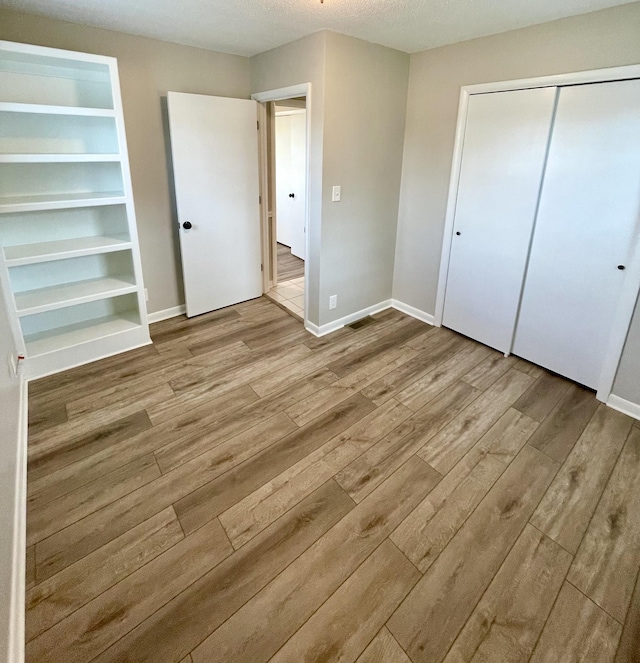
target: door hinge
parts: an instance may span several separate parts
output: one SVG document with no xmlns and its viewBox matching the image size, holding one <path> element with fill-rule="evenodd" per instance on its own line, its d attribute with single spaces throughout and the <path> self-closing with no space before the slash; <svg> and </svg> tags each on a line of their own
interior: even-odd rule
<svg viewBox="0 0 640 663">
<path fill-rule="evenodd" d="M 259 125 L 259 121 L 257 121 L 257 128 L 258 132 L 260 128 Z"/>
<path fill-rule="evenodd" d="M 262 202 L 261 196 L 259 196 L 259 197 L 259 203 L 261 206 Z"/>
<path fill-rule="evenodd" d="M 264 271 L 264 267 L 262 263 L 261 265 L 261 272 L 262 272 Z"/>
</svg>

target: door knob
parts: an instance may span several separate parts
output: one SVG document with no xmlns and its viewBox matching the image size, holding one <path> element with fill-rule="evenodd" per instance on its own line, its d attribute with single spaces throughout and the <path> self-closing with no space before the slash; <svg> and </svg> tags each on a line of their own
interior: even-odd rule
<svg viewBox="0 0 640 663">
<path fill-rule="evenodd" d="M 622 271 L 626 269 L 625 265 L 618 265 L 617 269 Z"/>
<path fill-rule="evenodd" d="M 191 229 L 192 227 L 192 226 L 191 222 L 187 222 L 189 221 L 182 223 L 182 227 L 187 230 Z"/>
<path fill-rule="evenodd" d="M 290 193 L 289 196 L 291 198 L 295 198 L 295 194 L 294 193 Z"/>
</svg>

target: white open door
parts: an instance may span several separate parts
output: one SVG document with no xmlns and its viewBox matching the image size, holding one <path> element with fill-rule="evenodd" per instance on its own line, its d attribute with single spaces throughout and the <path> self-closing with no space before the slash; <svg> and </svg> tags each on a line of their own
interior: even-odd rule
<svg viewBox="0 0 640 663">
<path fill-rule="evenodd" d="M 193 316 L 262 296 L 259 197 L 259 170 L 256 101 L 170 92 L 167 96 L 179 230 L 187 316 Z"/>
</svg>

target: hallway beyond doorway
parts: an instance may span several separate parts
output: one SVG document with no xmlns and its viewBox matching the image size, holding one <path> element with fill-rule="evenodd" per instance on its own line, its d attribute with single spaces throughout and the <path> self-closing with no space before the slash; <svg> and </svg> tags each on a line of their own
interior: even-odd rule
<svg viewBox="0 0 640 663">
<path fill-rule="evenodd" d="M 278 284 L 265 295 L 300 320 L 304 320 L 304 291 L 305 287 L 304 270 L 304 261 L 292 254 L 290 248 L 283 244 L 277 243 L 277 266 Z"/>
<path fill-rule="evenodd" d="M 304 320 L 304 291 L 305 287 L 304 276 L 280 282 L 266 294 L 266 296 L 299 319 Z"/>
<path fill-rule="evenodd" d="M 279 284 L 283 282 L 304 277 L 304 261 L 292 254 L 290 247 L 280 243 L 277 243 L 277 271 Z"/>
</svg>

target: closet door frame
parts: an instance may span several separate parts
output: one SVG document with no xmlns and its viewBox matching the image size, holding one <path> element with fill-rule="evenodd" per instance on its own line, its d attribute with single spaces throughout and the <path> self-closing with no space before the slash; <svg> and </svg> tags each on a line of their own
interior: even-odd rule
<svg viewBox="0 0 640 663">
<path fill-rule="evenodd" d="M 635 79 L 640 79 L 640 65 L 625 66 L 540 77 L 471 85 L 461 87 L 459 107 L 443 239 L 434 322 L 435 326 L 442 326 L 446 290 L 461 169 L 469 100 L 471 95 L 545 87 L 558 87 L 574 85 Z M 620 300 L 612 324 L 610 337 L 597 390 L 597 399 L 605 403 L 609 399 L 640 290 L 640 237 L 638 235 L 631 259 L 627 266 L 627 272 L 620 296 Z"/>
</svg>

